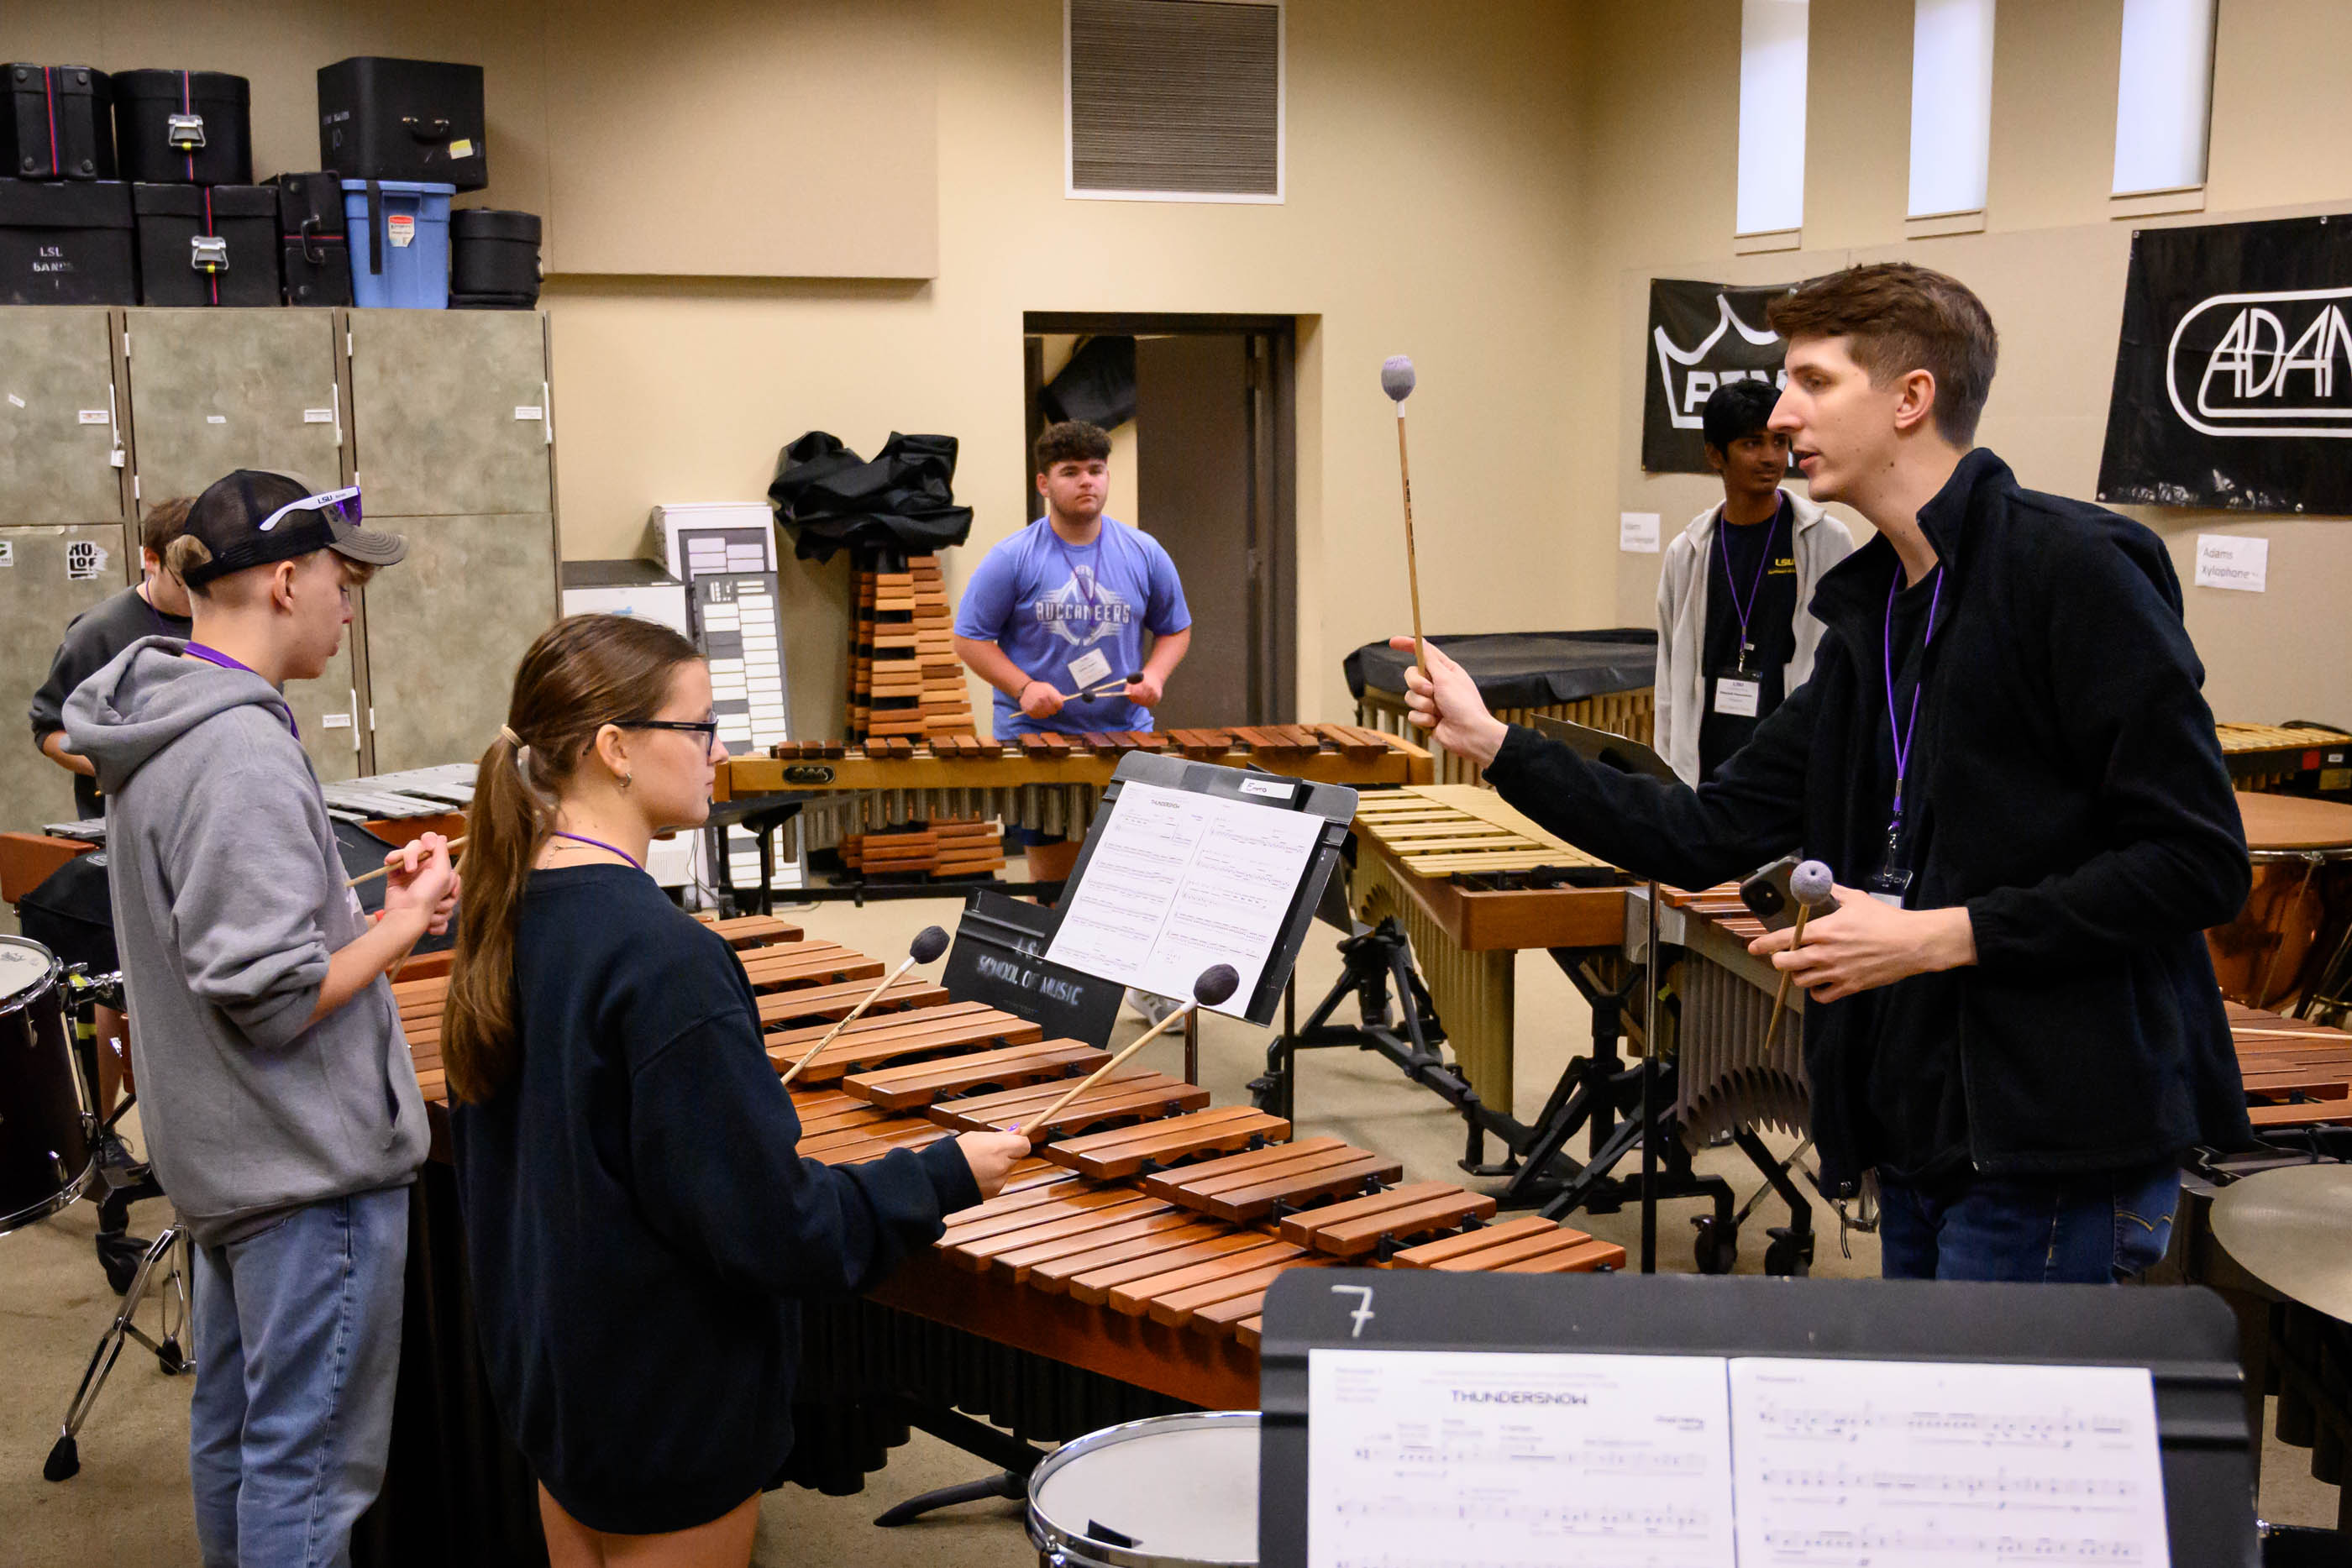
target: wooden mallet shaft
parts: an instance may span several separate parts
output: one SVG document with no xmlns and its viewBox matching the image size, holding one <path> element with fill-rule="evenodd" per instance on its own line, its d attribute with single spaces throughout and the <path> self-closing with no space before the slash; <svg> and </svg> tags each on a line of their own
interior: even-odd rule
<svg viewBox="0 0 2352 1568">
<path fill-rule="evenodd" d="M 1780 977 L 1773 1009 L 1763 1039 L 1768 1048 L 1777 1033 L 1778 1025 L 1785 1007 L 1792 977 L 1791 971 L 1782 971 Z M 1800 904 L 1793 930 L 1790 949 L 1792 953 L 1801 943 L 1811 906 Z"/>
<path fill-rule="evenodd" d="M 946 952 L 950 939 L 943 928 L 934 925 L 924 928 L 912 941 L 908 957 L 836 1023 L 782 1076 L 781 1082 L 787 1087 L 813 1059 L 915 966 L 934 961 Z"/>
<path fill-rule="evenodd" d="M 348 880 L 344 885 L 348 888 L 353 888 L 388 874 L 393 868 L 389 861 L 385 865 Z M 446 850 L 453 855 L 467 843 L 467 836 L 461 835 L 446 841 Z"/>
<path fill-rule="evenodd" d="M 1043 1114 L 1028 1119 L 1024 1125 L 1042 1127 L 1061 1113 L 1071 1102 L 1132 1057 L 1144 1046 L 1191 1014 L 1198 1004 L 1187 1001 L 1087 1075 L 1056 1100 Z M 1021 1131 L 1020 1124 L 1006 1130 L 1015 1132 Z"/>
<path fill-rule="evenodd" d="M 1415 546 L 1405 424 L 1405 402 L 1418 382 L 1410 358 L 1400 355 L 1385 360 L 1381 371 L 1382 391 L 1396 403 L 1409 581 L 1416 662 L 1425 680 L 1428 675 L 1418 591 L 1417 557 Z"/>
</svg>

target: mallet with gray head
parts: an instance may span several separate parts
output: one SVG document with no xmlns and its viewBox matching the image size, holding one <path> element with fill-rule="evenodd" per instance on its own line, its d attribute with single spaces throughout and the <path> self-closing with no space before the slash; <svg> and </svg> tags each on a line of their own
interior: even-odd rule
<svg viewBox="0 0 2352 1568">
<path fill-rule="evenodd" d="M 1801 943 L 1807 921 L 1811 911 L 1830 905 L 1833 900 L 1833 875 L 1825 863 L 1814 859 L 1801 862 L 1790 873 L 1790 892 L 1798 905 L 1790 950 L 1793 952 Z M 1792 973 L 1784 970 L 1780 977 L 1773 1009 L 1764 1039 L 1768 1045 L 1774 1038 L 1789 993 Z"/>
<path fill-rule="evenodd" d="M 1424 678 L 1429 676 L 1422 626 L 1405 427 L 1405 402 L 1416 386 L 1417 377 L 1410 358 L 1399 354 L 1385 360 L 1381 371 L 1381 389 L 1396 403 L 1410 591 L 1416 661 Z"/>
<path fill-rule="evenodd" d="M 950 942 L 948 934 L 940 926 L 931 925 L 919 932 L 911 943 L 908 956 L 828 1031 L 782 1076 L 781 1082 L 788 1087 L 810 1061 L 912 967 L 934 962 L 946 952 Z"/>
<path fill-rule="evenodd" d="M 1193 998 L 1168 1015 L 1057 1099 L 1043 1114 L 1030 1119 L 1025 1124 L 1042 1130 L 1075 1099 L 1137 1053 L 1145 1045 L 1202 1007 L 1216 1007 L 1231 998 L 1237 988 L 1239 977 L 1233 966 L 1219 964 L 1201 972 L 1193 988 Z M 1006 1130 L 1019 1133 L 1020 1126 Z"/>
</svg>

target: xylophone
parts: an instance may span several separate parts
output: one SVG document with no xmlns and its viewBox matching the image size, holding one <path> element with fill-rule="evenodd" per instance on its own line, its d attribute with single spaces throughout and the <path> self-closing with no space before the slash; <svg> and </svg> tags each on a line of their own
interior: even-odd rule
<svg viewBox="0 0 2352 1568">
<path fill-rule="evenodd" d="M 1428 752 L 1404 740 L 1350 726 L 1319 724 L 1023 737 L 1002 742 L 973 736 L 934 736 L 926 742 L 883 737 L 860 745 L 833 742 L 780 743 L 771 756 L 731 758 L 720 770 L 714 795 L 723 801 L 781 792 L 840 797 L 838 803 L 807 800 L 801 818 L 808 848 L 830 848 L 844 837 L 916 821 L 988 819 L 1071 838 L 1081 837 L 1120 758 L 1132 750 L 1164 751 L 1232 767 L 1251 767 L 1308 780 L 1360 786 L 1427 782 L 1432 766 Z"/>
<path fill-rule="evenodd" d="M 2273 726 L 2220 721 L 2216 727 L 2228 768 L 2238 789 L 2320 795 L 2340 798 L 2352 794 L 2352 734 L 2316 725 Z"/>
<path fill-rule="evenodd" d="M 1537 717 L 1556 717 L 1650 744 L 1654 732 L 1654 689 L 1646 686 L 1633 690 L 1604 694 L 1574 701 L 1528 707 L 1506 707 L 1493 710 L 1505 722 L 1531 727 Z M 1422 736 L 1410 718 L 1404 694 L 1367 686 L 1358 700 L 1358 720 L 1393 737 Z M 1466 758 L 1458 757 L 1432 745 L 1437 783 L 1483 785 L 1483 770 Z"/>
<path fill-rule="evenodd" d="M 1367 925 L 1392 918 L 1411 943 L 1415 960 L 1463 1073 L 1486 1104 L 1507 1113 L 1512 1109 L 1516 1026 L 1515 959 L 1521 948 L 1606 948 L 1620 946 L 1626 929 L 1624 877 L 1516 812 L 1491 790 L 1466 785 L 1442 785 L 1364 795 L 1354 823 L 1359 852 L 1349 883 L 1351 906 Z M 1508 875 L 1545 867 L 1573 871 L 1591 885 L 1511 886 Z"/>
<path fill-rule="evenodd" d="M 1444 1182 L 1406 1182 L 1397 1161 L 1332 1137 L 1296 1136 L 1288 1120 L 1246 1107 L 1213 1105 L 1207 1090 L 1153 1071 L 1129 1068 L 1109 1074 L 1046 1122 L 1039 1114 L 1108 1053 L 1083 1041 L 1045 1039 L 1037 1024 L 905 978 L 811 1060 L 790 1089 L 807 1158 L 851 1165 L 977 1127 L 1022 1127 L 1038 1145 L 993 1200 L 951 1217 L 943 1239 L 859 1303 L 811 1304 L 804 1319 L 803 1440 L 793 1478 L 831 1490 L 853 1490 L 906 1431 L 903 1402 L 979 1415 L 1024 1437 L 1054 1440 L 1176 1406 L 1255 1407 L 1260 1305 L 1268 1282 L 1286 1269 L 1342 1265 L 1550 1273 L 1620 1267 L 1623 1249 L 1541 1218 L 1491 1224 L 1496 1201 Z M 766 916 L 712 923 L 738 950 L 758 995 L 768 1053 L 780 1069 L 801 1057 L 885 975 L 884 963 Z M 431 964 L 394 988 L 426 1097 L 446 1127 L 438 1046 L 446 972 Z"/>
</svg>

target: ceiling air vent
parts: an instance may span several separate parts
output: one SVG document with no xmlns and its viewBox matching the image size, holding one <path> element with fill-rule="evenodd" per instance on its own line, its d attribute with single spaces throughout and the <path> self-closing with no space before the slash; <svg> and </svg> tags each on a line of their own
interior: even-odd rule
<svg viewBox="0 0 2352 1568">
<path fill-rule="evenodd" d="M 1084 197 L 1278 203 L 1283 196 L 1282 5 L 1264 0 L 1066 0 L 1068 194 Z"/>
</svg>

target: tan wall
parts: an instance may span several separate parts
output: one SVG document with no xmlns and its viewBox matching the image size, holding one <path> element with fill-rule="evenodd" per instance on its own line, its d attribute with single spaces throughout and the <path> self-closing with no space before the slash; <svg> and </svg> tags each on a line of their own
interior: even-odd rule
<svg viewBox="0 0 2352 1568">
<path fill-rule="evenodd" d="M 1911 8 L 1874 0 L 1813 0 L 1804 251 L 1737 257 L 1732 244 L 1739 7 L 1736 0 L 1660 0 L 1588 11 L 1580 57 L 1589 131 L 1590 272 L 1614 313 L 1604 337 L 1617 350 L 1581 436 L 1617 477 L 1614 493 L 1580 508 L 1572 527 L 1588 560 L 1615 550 L 1617 510 L 1658 511 L 1674 528 L 1721 496 L 1711 478 L 1644 476 L 1638 463 L 1646 281 L 1654 275 L 1758 283 L 1793 279 L 1853 261 L 1903 257 L 1953 273 L 1982 294 L 2002 334 L 2001 365 L 1979 434 L 2032 487 L 2090 497 L 2095 491 L 2133 227 L 2342 209 L 2352 197 L 2352 101 L 2325 84 L 2326 63 L 2352 47 L 2352 8 L 2315 0 L 2234 0 L 2221 7 L 2207 212 L 2188 217 L 2120 221 L 2108 214 L 2121 0 L 2001 5 L 1999 12 L 1987 233 L 1906 240 Z M 2263 596 L 2188 587 L 2188 623 L 2208 666 L 2208 695 L 2221 716 L 2265 722 L 2298 716 L 2352 721 L 2352 623 L 2341 608 L 2352 580 L 2352 528 L 2342 521 L 2128 508 L 2165 536 L 2185 581 L 2199 531 L 2257 534 L 2270 538 L 2270 591 Z M 1616 554 L 1617 616 L 1640 622 L 1652 617 L 1659 558 Z"/>
<path fill-rule="evenodd" d="M 949 561 L 953 587 L 986 547 L 1024 522 L 1021 336 L 1024 310 L 1251 312 L 1299 317 L 1300 712 L 1312 719 L 1346 716 L 1341 655 L 1408 622 L 1392 412 L 1377 382 L 1386 354 L 1413 353 L 1424 389 L 1412 404 L 1415 486 L 1430 623 L 1465 629 L 1588 622 L 1609 614 L 1609 584 L 1583 579 L 1559 518 L 1572 383 L 1552 347 L 1570 337 L 1578 254 L 1568 16 L 1559 6 L 1527 0 L 1489 8 L 1490 30 L 1471 37 L 1450 9 L 1407 0 L 1295 0 L 1288 11 L 1288 199 L 1280 206 L 1070 201 L 1062 196 L 1061 6 L 1053 0 L 940 6 L 940 275 L 927 285 L 551 279 L 560 479 L 567 553 L 593 557 L 632 549 L 649 504 L 761 495 L 782 442 L 816 426 L 868 453 L 894 428 L 960 435 L 959 497 L 979 509 L 971 543 Z M 831 575 L 803 570 L 789 582 L 796 714 L 832 713 L 838 705 L 839 586 Z"/>
</svg>

